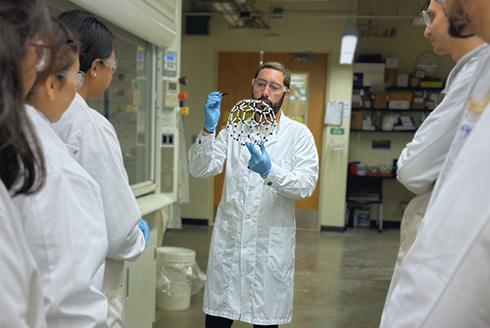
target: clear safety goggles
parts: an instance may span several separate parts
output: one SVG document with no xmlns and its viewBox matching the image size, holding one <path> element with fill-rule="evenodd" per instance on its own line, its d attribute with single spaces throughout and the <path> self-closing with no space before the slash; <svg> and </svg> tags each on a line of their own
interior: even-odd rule
<svg viewBox="0 0 490 328">
<path fill-rule="evenodd" d="M 35 42 L 29 42 L 28 45 L 34 47 L 37 58 L 37 62 L 36 67 L 37 72 L 41 72 L 42 71 L 48 66 L 51 52 L 51 48 L 42 41 L 39 41 Z"/>
<path fill-rule="evenodd" d="M 117 69 L 118 63 L 117 65 L 117 60 L 114 58 L 109 58 L 107 59 L 101 59 L 101 63 L 111 68 L 113 73 L 115 73 Z"/>
<path fill-rule="evenodd" d="M 83 84 L 85 75 L 84 72 L 80 71 L 75 73 L 76 72 L 72 72 L 64 70 L 60 71 L 57 75 L 65 78 L 76 85 L 78 91 Z"/>
<path fill-rule="evenodd" d="M 274 94 L 279 94 L 285 92 L 289 90 L 287 87 L 275 82 L 271 82 L 269 83 L 266 81 L 262 79 L 253 79 L 252 82 L 253 87 L 257 90 L 262 91 L 266 89 L 267 85 L 269 86 L 269 90 Z"/>
<path fill-rule="evenodd" d="M 423 18 L 426 25 L 426 27 L 430 27 L 432 23 L 433 19 L 433 17 L 430 13 L 429 11 L 423 10 L 422 13 Z"/>
</svg>

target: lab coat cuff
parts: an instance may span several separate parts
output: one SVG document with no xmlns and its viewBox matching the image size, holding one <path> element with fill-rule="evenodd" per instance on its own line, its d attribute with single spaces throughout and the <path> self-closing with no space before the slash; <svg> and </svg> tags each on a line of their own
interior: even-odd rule
<svg viewBox="0 0 490 328">
<path fill-rule="evenodd" d="M 271 167 L 270 171 L 267 176 L 263 177 L 265 185 L 269 186 L 277 189 L 278 185 L 278 182 L 282 180 L 282 179 L 285 175 L 287 170 L 284 169 L 279 166 L 274 164 L 275 163 L 271 163 Z"/>
<path fill-rule="evenodd" d="M 204 132 L 204 130 L 201 130 L 196 140 L 196 142 L 199 148 L 208 150 L 213 148 L 213 142 L 215 138 L 215 132 L 211 134 Z"/>
</svg>

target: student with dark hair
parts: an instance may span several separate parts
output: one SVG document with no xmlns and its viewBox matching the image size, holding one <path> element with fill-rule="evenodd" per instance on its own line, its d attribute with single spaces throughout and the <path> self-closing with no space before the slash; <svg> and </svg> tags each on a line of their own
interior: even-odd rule
<svg viewBox="0 0 490 328">
<path fill-rule="evenodd" d="M 42 328 L 46 327 L 41 281 L 34 259 L 29 250 L 23 231 L 22 220 L 11 199 L 11 195 L 35 193 L 43 186 L 45 176 L 44 159 L 36 137 L 25 112 L 25 96 L 32 86 L 37 76 L 42 74 L 49 65 L 50 47 L 54 42 L 48 13 L 42 0 L 22 0 L 14 1 L 0 0 L 0 179 L 0 265 L 1 270 L 0 289 L 1 293 L 0 304 L 0 327 L 17 327 Z"/>
<path fill-rule="evenodd" d="M 74 34 L 63 24 L 53 20 L 53 28 L 56 39 L 56 46 L 54 50 L 56 58 L 48 75 L 43 78 L 38 78 L 28 97 L 28 103 L 36 108 L 26 105 L 28 116 L 33 125 L 45 158 L 46 177 L 44 187 L 33 195 L 20 195 L 14 198 L 14 202 L 21 214 L 26 238 L 41 275 L 44 296 L 45 312 L 48 327 L 93 328 L 106 327 L 107 311 L 107 300 L 102 291 L 104 272 L 104 261 L 107 254 L 107 236 L 100 188 L 90 176 L 69 154 L 66 146 L 49 126 L 49 122 L 57 121 L 73 100 L 82 75 L 78 74 L 79 66 L 78 58 L 79 45 Z"/>
<path fill-rule="evenodd" d="M 117 65 L 113 48 L 113 34 L 94 15 L 81 11 L 71 11 L 60 14 L 59 19 L 72 28 L 78 35 L 81 42 L 80 63 L 81 69 L 85 74 L 85 79 L 73 102 L 60 121 L 51 126 L 68 146 L 71 154 L 101 187 L 109 247 L 106 262 L 106 272 L 104 278 L 103 291 L 109 302 L 109 309 L 107 323 L 109 327 L 124 327 L 124 306 L 122 280 L 124 261 L 135 261 L 144 250 L 149 234 L 148 226 L 141 216 L 136 200 L 128 182 L 128 177 L 124 167 L 121 148 L 114 128 L 106 118 L 88 106 L 85 101 L 101 97 L 110 84 Z"/>
</svg>

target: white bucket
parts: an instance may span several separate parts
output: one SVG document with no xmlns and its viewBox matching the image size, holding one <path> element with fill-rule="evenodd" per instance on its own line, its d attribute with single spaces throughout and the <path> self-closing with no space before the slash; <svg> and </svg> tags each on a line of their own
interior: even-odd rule
<svg viewBox="0 0 490 328">
<path fill-rule="evenodd" d="M 163 265 L 171 280 L 173 285 L 179 287 L 171 293 L 165 293 L 159 288 L 157 288 L 156 295 L 156 307 L 163 310 L 184 310 L 190 308 L 191 292 L 191 285 L 189 280 L 193 278 L 187 274 L 187 268 L 195 262 L 196 253 L 194 250 L 175 247 L 159 247 L 157 250 L 157 266 Z"/>
</svg>

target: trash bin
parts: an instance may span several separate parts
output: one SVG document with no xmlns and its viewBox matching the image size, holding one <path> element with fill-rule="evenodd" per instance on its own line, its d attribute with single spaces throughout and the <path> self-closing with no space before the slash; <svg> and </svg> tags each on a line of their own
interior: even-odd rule
<svg viewBox="0 0 490 328">
<path fill-rule="evenodd" d="M 157 250 L 157 281 L 156 302 L 157 308 L 164 310 L 184 310 L 190 308 L 191 295 L 196 293 L 205 284 L 205 274 L 203 274 L 195 262 L 196 254 L 194 250 L 176 247 L 159 247 Z"/>
</svg>

